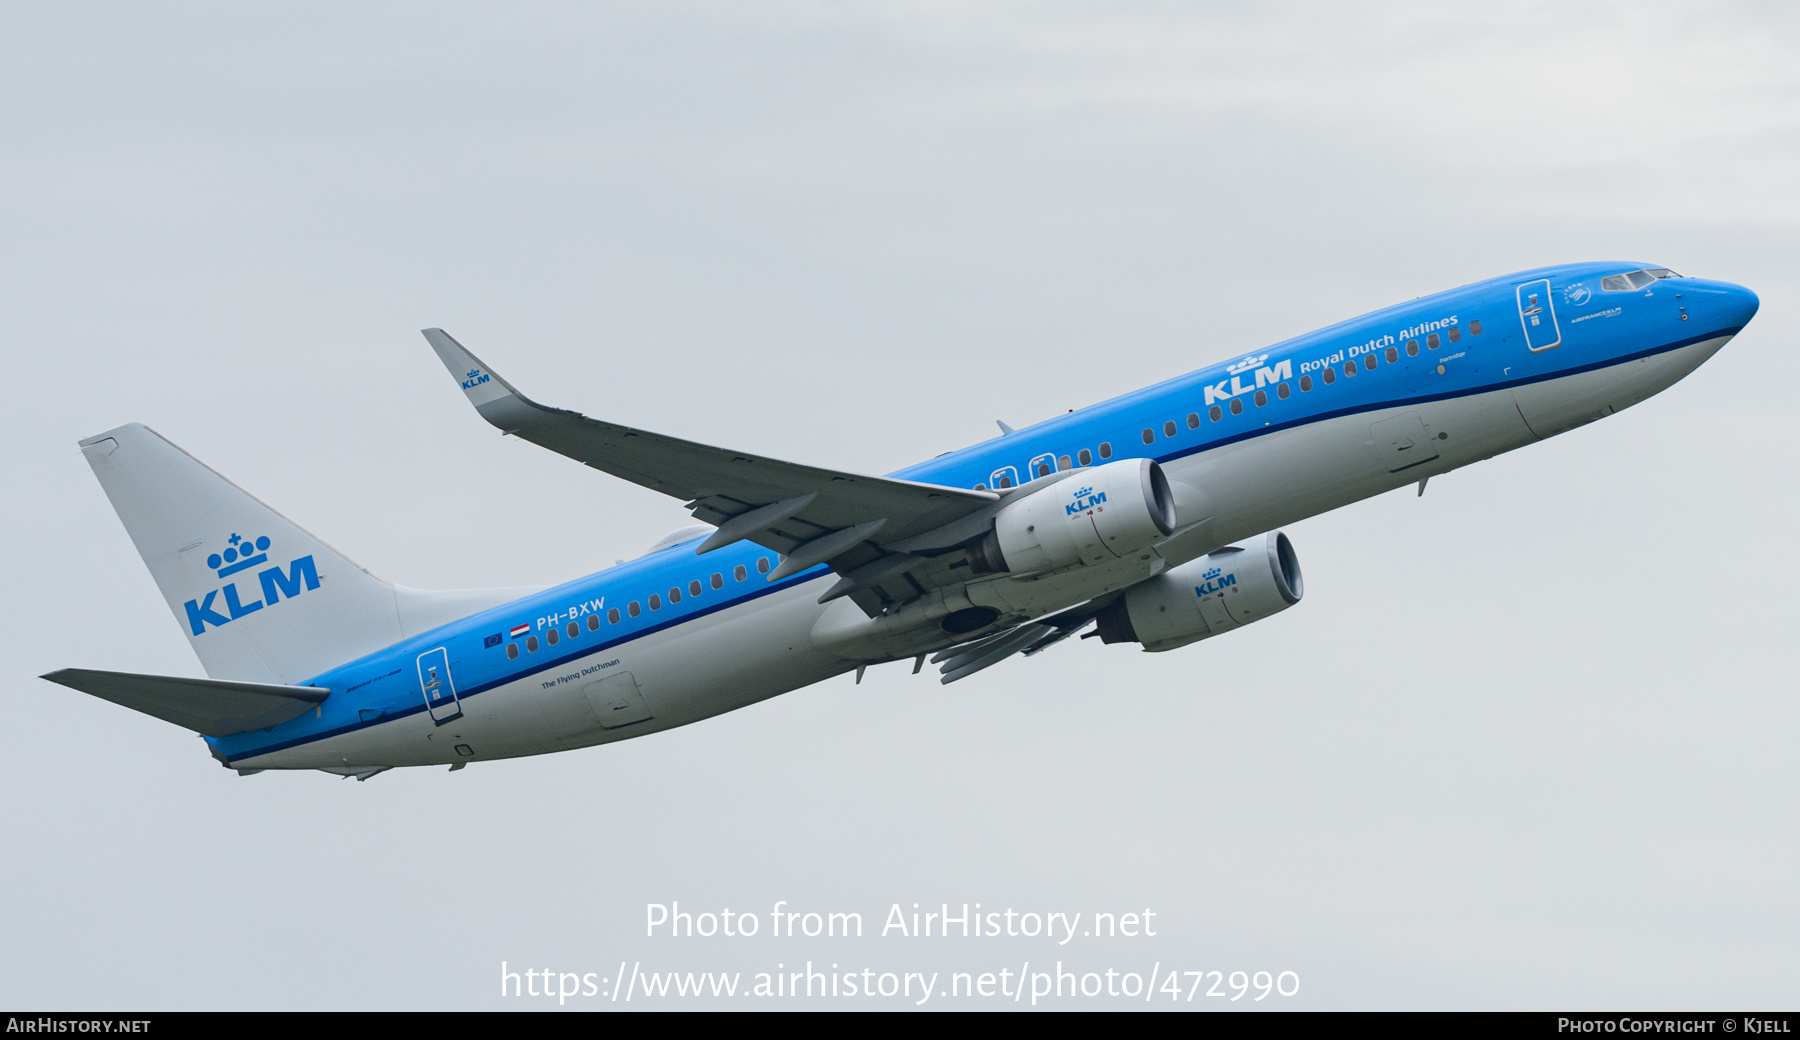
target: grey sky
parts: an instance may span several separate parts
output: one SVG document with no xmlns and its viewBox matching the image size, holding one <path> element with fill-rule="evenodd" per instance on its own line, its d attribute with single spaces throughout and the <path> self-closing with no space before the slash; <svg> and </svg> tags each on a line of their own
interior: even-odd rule
<svg viewBox="0 0 1800 1040">
<path fill-rule="evenodd" d="M 0 334 L 8 375 L 0 779 L 0 1005 L 44 1008 L 497 1007 L 498 961 L 610 974 L 622 958 L 659 970 L 760 971 L 806 959 L 947 973 L 1061 959 L 1082 968 L 1298 971 L 1304 1007 L 1793 1007 L 1800 962 L 1793 643 L 1795 284 L 1800 275 L 1800 25 L 1787 5 L 1320 5 L 1249 14 L 1239 5 L 56 5 L 0 8 Z M 829 466 L 881 473 L 1023 424 L 1412 296 L 1539 264 L 1614 257 L 1749 284 L 1764 307 L 1745 335 L 1682 384 L 1604 423 L 1288 529 L 1307 572 L 1307 601 L 1265 625 L 1165 655 L 1073 643 L 946 688 L 890 665 L 640 742 L 462 770 L 395 770 L 363 785 L 308 772 L 236 778 L 183 731 L 33 678 L 65 665 L 192 675 L 200 671 L 73 442 L 128 420 L 144 421 L 383 577 L 421 587 L 557 582 L 634 554 L 686 519 L 678 504 L 493 432 L 463 402 L 416 330 L 440 324 L 537 399 L 673 434 Z M 1080 911 L 1156 909 L 1158 938 L 1107 944 L 644 940 L 645 902 L 854 910 L 875 924 L 894 902 Z"/>
</svg>

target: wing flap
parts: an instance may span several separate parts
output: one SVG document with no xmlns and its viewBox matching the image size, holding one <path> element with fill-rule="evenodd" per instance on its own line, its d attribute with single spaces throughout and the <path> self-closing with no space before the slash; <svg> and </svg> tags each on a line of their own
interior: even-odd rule
<svg viewBox="0 0 1800 1040">
<path fill-rule="evenodd" d="M 207 679 L 172 677 L 81 669 L 66 669 L 46 674 L 42 678 L 210 736 L 221 737 L 268 727 L 296 718 L 323 702 L 330 692 L 327 688 Z"/>
</svg>

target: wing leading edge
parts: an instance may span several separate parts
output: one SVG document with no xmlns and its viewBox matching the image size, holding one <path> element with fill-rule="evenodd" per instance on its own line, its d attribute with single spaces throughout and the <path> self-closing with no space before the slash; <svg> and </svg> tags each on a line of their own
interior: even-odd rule
<svg viewBox="0 0 1800 1040">
<path fill-rule="evenodd" d="M 548 407 L 526 397 L 440 328 L 422 332 L 481 416 L 496 428 L 595 468 L 684 501 L 695 518 L 720 528 L 696 550 L 703 553 L 745 539 L 786 556 L 768 578 L 772 581 L 826 562 L 842 579 L 820 601 L 849 595 L 870 615 L 943 583 L 930 575 L 929 558 L 884 548 L 937 530 L 994 505 L 1000 494 L 829 470 L 684 440 L 587 417 L 577 412 Z"/>
</svg>

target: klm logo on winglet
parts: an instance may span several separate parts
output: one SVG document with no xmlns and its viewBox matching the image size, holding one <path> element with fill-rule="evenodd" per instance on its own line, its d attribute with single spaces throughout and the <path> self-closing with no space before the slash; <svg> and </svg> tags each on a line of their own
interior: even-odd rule
<svg viewBox="0 0 1800 1040">
<path fill-rule="evenodd" d="M 207 593 L 203 599 L 187 601 L 184 605 L 192 635 L 203 635 L 208 625 L 219 627 L 279 602 L 284 597 L 291 599 L 306 590 L 317 590 L 321 585 L 313 557 L 309 554 L 291 561 L 285 569 L 279 565 L 257 572 L 262 598 L 248 603 L 244 603 L 235 580 Z M 209 555 L 207 562 L 220 579 L 224 579 L 267 562 L 271 541 L 266 535 L 248 540 L 233 532 L 224 551 Z M 226 614 L 219 613 L 214 604 L 222 598 Z"/>
<path fill-rule="evenodd" d="M 1106 501 L 1106 494 L 1102 492 L 1096 494 L 1091 486 L 1077 489 L 1074 493 L 1074 501 L 1065 506 L 1067 516 L 1074 516 L 1086 510 L 1099 507 Z"/>
<path fill-rule="evenodd" d="M 490 376 L 477 368 L 469 370 L 466 376 L 461 382 L 462 389 L 468 390 L 490 381 Z"/>
</svg>

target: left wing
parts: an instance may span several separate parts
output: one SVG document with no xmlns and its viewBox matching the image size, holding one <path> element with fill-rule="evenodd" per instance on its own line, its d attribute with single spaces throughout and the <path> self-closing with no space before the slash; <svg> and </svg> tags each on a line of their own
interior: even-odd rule
<svg viewBox="0 0 1800 1040">
<path fill-rule="evenodd" d="M 939 582 L 920 578 L 929 558 L 883 548 L 933 531 L 992 506 L 1002 497 L 995 493 L 834 471 L 674 438 L 542 405 L 523 395 L 440 328 L 422 333 L 483 418 L 500 430 L 645 487 L 682 499 L 695 517 L 720 528 L 697 549 L 701 554 L 745 538 L 786 556 L 768 577 L 771 582 L 825 562 L 843 577 L 820 601 L 848 594 L 869 614 L 922 593 Z"/>
</svg>

